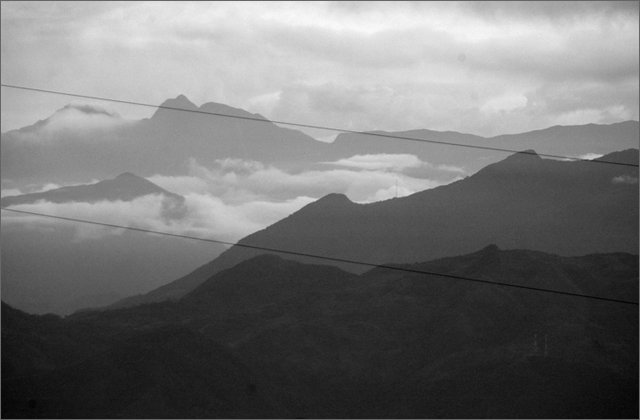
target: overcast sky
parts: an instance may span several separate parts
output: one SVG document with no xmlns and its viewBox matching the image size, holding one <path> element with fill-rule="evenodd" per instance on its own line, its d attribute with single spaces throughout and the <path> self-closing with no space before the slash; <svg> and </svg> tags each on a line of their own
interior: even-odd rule
<svg viewBox="0 0 640 420">
<path fill-rule="evenodd" d="M 181 3 L 17 2 L 2 2 L 2 83 L 12 84 L 157 104 L 183 93 L 198 105 L 213 100 L 260 113 L 272 119 L 366 130 L 376 129 L 397 130 L 421 128 L 459 131 L 485 135 L 519 132 L 560 124 L 607 123 L 638 118 L 638 2 L 374 2 L 305 2 L 285 3 L 211 2 Z M 14 90 L 2 87 L 2 131 L 28 125 L 76 99 Z M 128 118 L 142 118 L 153 114 L 149 108 L 102 104 Z"/>
</svg>

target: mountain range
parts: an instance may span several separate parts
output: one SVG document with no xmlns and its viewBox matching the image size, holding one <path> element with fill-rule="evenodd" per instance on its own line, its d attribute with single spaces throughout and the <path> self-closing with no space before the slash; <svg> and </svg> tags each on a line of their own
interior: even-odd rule
<svg viewBox="0 0 640 420">
<path fill-rule="evenodd" d="M 332 144 L 318 141 L 298 130 L 282 127 L 257 114 L 222 104 L 210 102 L 197 107 L 184 95 L 164 101 L 152 117 L 140 120 L 126 120 L 115 114 L 90 105 L 68 105 L 47 118 L 27 127 L 2 133 L 2 172 L 3 186 L 14 188 L 30 183 L 67 183 L 93 179 L 103 179 L 117 173 L 132 170 L 143 176 L 184 174 L 193 158 L 205 166 L 217 159 L 232 158 L 257 161 L 293 170 L 299 170 L 313 163 L 331 162 L 356 155 L 387 153 L 410 153 L 427 162 L 459 166 L 471 173 L 504 157 L 504 153 L 385 138 L 359 134 L 340 134 Z M 489 138 L 450 131 L 419 130 L 375 133 L 445 142 L 520 150 L 534 147 L 541 153 L 575 156 L 609 153 L 618 150 L 638 147 L 639 126 L 637 121 L 627 121 L 608 125 L 558 126 L 526 133 L 497 136 Z"/>
<path fill-rule="evenodd" d="M 638 415 L 638 329 L 637 306 L 463 281 L 416 273 L 426 271 L 633 301 L 638 295 L 638 255 L 618 253 L 565 257 L 530 250 L 503 250 L 493 245 L 468 254 L 409 265 L 397 265 L 395 270 L 379 268 L 357 275 L 330 266 L 305 264 L 270 255 L 260 255 L 214 275 L 180 300 L 108 311 L 82 312 L 66 318 L 26 315 L 3 303 L 2 412 L 9 417 L 135 417 L 152 413 L 167 417 L 355 418 L 370 417 L 412 418 L 487 417 L 571 418 L 580 417 L 631 418 Z"/>
<path fill-rule="evenodd" d="M 591 124 L 567 126 L 555 126 L 523 133 L 499 135 L 491 137 L 485 137 L 452 131 L 442 132 L 424 129 L 392 132 L 382 131 L 373 131 L 374 135 L 346 133 L 338 135 L 332 146 L 333 154 L 348 156 L 359 150 L 370 154 L 391 153 L 402 153 L 413 154 L 429 162 L 444 162 L 462 166 L 472 173 L 487 165 L 503 158 L 505 153 L 496 153 L 486 150 L 476 150 L 464 146 L 475 146 L 511 150 L 524 150 L 533 148 L 543 155 L 586 157 L 605 154 L 630 148 L 638 148 L 639 126 L 637 121 L 626 121 L 607 125 Z M 379 135 L 386 135 L 424 140 L 428 142 L 387 139 Z M 437 142 L 457 143 L 462 146 L 443 146 Z"/>
<path fill-rule="evenodd" d="M 86 179 L 101 179 L 116 173 L 133 169 L 143 177 L 158 174 L 171 175 L 185 173 L 190 159 L 195 158 L 204 163 L 226 157 L 231 157 L 272 162 L 302 159 L 306 162 L 322 156 L 318 152 L 327 146 L 298 131 L 280 127 L 258 115 L 217 103 L 207 103 L 198 108 L 183 95 L 165 101 L 151 118 L 129 121 L 90 107 L 65 107 L 46 119 L 27 127 L 2 134 L 2 177 L 5 182 L 26 183 L 48 182 L 63 183 Z M 64 124 L 66 114 L 74 112 L 79 120 L 98 115 L 105 121 L 96 128 L 82 129 L 82 124 Z M 211 116 L 203 113 L 216 113 L 258 119 L 262 121 Z"/>
<path fill-rule="evenodd" d="M 183 296 L 214 274 L 264 252 L 242 246 L 259 247 L 315 255 L 343 260 L 339 262 L 282 254 L 285 258 L 314 263 L 333 264 L 353 272 L 362 272 L 370 267 L 343 262 L 350 259 L 372 264 L 391 263 L 407 263 L 466 253 L 490 243 L 506 248 L 523 248 L 570 256 L 606 252 L 638 252 L 638 167 L 589 162 L 566 162 L 540 158 L 532 150 L 509 157 L 459 181 L 404 197 L 366 204 L 355 204 L 342 194 L 330 194 L 265 229 L 250 235 L 212 261 L 184 277 L 141 296 L 135 296 L 116 303 L 115 307 L 173 299 Z M 631 149 L 602 156 L 601 160 L 638 165 L 638 149 Z"/>
<path fill-rule="evenodd" d="M 40 200 L 55 203 L 66 203 L 70 202 L 91 203 L 102 201 L 130 201 L 148 195 L 162 195 L 176 207 L 184 205 L 184 197 L 166 190 L 149 181 L 130 172 L 126 172 L 119 175 L 114 178 L 101 181 L 92 184 L 68 186 L 42 192 L 2 197 L 0 204 L 4 207 L 35 203 Z"/>
</svg>

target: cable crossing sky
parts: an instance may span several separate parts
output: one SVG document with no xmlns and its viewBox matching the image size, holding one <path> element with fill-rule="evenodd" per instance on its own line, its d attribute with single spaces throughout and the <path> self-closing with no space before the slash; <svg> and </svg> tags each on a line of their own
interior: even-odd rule
<svg viewBox="0 0 640 420">
<path fill-rule="evenodd" d="M 277 124 L 303 128 L 319 129 L 343 133 L 362 135 L 392 139 L 442 145 L 465 148 L 512 153 L 518 153 L 558 159 L 624 166 L 638 167 L 638 164 L 627 163 L 603 160 L 592 160 L 562 155 L 549 154 L 486 146 L 440 141 L 373 132 L 365 132 L 341 128 L 283 121 L 271 120 L 254 117 L 242 116 L 179 108 L 125 100 L 81 94 L 23 86 L 7 84 L 2 83 L 1 86 L 7 88 L 66 96 L 87 99 L 155 108 L 209 115 L 213 116 Z"/>
<path fill-rule="evenodd" d="M 146 229 L 74 218 L 52 215 L 35 212 L 13 209 L 4 208 L 0 210 L 78 223 L 82 223 L 112 228 L 119 228 L 139 232 L 153 234 L 220 244 L 296 256 L 307 257 L 328 261 L 361 265 L 376 268 L 380 268 L 416 274 L 429 275 L 464 281 L 526 290 L 603 301 L 614 303 L 639 306 L 638 302 L 578 293 L 556 290 L 535 287 L 481 279 L 451 274 L 439 273 L 409 268 L 404 266 L 381 264 L 336 257 L 324 256 L 315 254 L 258 246 L 237 242 L 230 242 L 209 238 L 205 238 Z"/>
</svg>

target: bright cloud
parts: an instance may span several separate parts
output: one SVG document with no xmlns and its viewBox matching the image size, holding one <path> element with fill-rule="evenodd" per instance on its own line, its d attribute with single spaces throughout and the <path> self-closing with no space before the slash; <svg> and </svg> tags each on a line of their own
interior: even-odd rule
<svg viewBox="0 0 640 420">
<path fill-rule="evenodd" d="M 421 128 L 467 132 L 486 136 L 537 129 L 564 123 L 609 123 L 638 118 L 638 2 L 550 2 L 166 2 L 162 3 L 2 2 L 2 73 L 4 82 L 159 104 L 167 98 L 185 94 L 197 103 L 216 101 L 258 112 L 272 119 L 367 130 L 402 130 Z M 68 98 L 2 89 L 2 102 L 13 105 L 2 109 L 2 125 L 5 130 L 28 125 L 68 102 Z M 128 107 L 122 114 L 134 118 L 148 117 L 150 109 Z"/>
<path fill-rule="evenodd" d="M 288 200 L 298 197 L 310 197 L 319 198 L 330 193 L 343 193 L 355 202 L 366 202 L 377 201 L 380 196 L 379 191 L 393 188 L 397 185 L 406 189 L 406 195 L 447 183 L 459 178 L 465 172 L 460 168 L 444 165 L 434 165 L 421 161 L 413 155 L 402 155 L 381 154 L 377 155 L 363 155 L 340 160 L 330 165 L 320 165 L 320 169 L 311 169 L 296 173 L 291 173 L 273 166 L 267 166 L 258 162 L 239 159 L 217 160 L 211 168 L 206 168 L 191 160 L 189 182 L 183 177 L 179 177 L 183 187 L 191 185 L 202 191 L 205 187 L 209 193 L 232 203 L 246 202 L 256 200 Z M 179 186 L 169 177 L 150 177 L 151 181 L 170 190 L 170 186 Z M 186 190 L 172 190 L 183 194 Z M 327 169 L 322 166 L 338 166 Z"/>
<path fill-rule="evenodd" d="M 32 204 L 16 206 L 17 209 L 53 215 L 174 233 L 208 237 L 234 242 L 251 233 L 264 228 L 284 218 L 310 203 L 330 193 L 344 193 L 354 202 L 365 203 L 408 195 L 460 179 L 466 172 L 461 168 L 424 162 L 412 154 L 368 154 L 317 165 L 304 171 L 292 172 L 251 160 L 228 158 L 217 160 L 208 168 L 191 159 L 187 175 L 153 175 L 148 180 L 185 198 L 184 203 L 167 202 L 167 198 L 161 195 L 149 195 L 130 201 L 87 203 L 54 203 L 42 201 Z M 76 240 L 96 239 L 105 235 L 118 235 L 118 230 L 78 224 Z M 58 185 L 52 184 L 39 187 L 30 185 L 30 190 L 46 190 Z M 4 189 L 2 195 L 21 191 Z"/>
<path fill-rule="evenodd" d="M 132 121 L 123 119 L 119 115 L 100 106 L 83 104 L 71 104 L 59 109 L 47 118 L 38 122 L 29 130 L 19 132 L 21 141 L 39 142 L 75 138 L 80 138 L 84 141 L 92 141 L 108 139 L 114 137 L 101 135 L 115 129 L 132 123 Z"/>
<path fill-rule="evenodd" d="M 420 166 L 422 163 L 420 159 L 414 155 L 406 154 L 369 154 L 365 155 L 356 155 L 349 158 L 341 159 L 334 162 L 324 162 L 332 165 L 352 168 L 374 170 L 393 170 L 397 171 L 402 169 Z"/>
<path fill-rule="evenodd" d="M 179 218 L 169 219 L 163 216 L 163 200 L 161 196 L 144 196 L 129 202 L 121 201 L 105 201 L 94 203 L 54 203 L 42 201 L 13 207 L 15 209 L 51 215 L 152 230 L 216 239 L 229 242 L 234 242 L 255 231 L 263 228 L 285 217 L 314 200 L 309 197 L 300 197 L 279 202 L 256 201 L 239 204 L 228 204 L 216 197 L 206 194 L 191 193 L 185 196 L 185 204 L 187 211 Z M 123 229 L 108 228 L 88 224 L 76 223 L 75 241 L 79 241 L 102 238 L 106 235 L 120 235 Z M 60 222 L 56 220 L 8 213 L 6 219 L 3 212 L 3 222 L 11 223 L 28 221 L 36 226 L 44 226 Z"/>
<path fill-rule="evenodd" d="M 594 153 L 588 153 L 578 156 L 579 159 L 590 160 L 596 159 L 601 157 L 605 155 L 602 154 Z"/>
<path fill-rule="evenodd" d="M 117 126 L 127 123 L 116 114 L 98 106 L 92 105 L 68 105 L 54 114 L 43 127 L 43 131 L 58 131 L 63 130 L 86 131 L 111 128 Z"/>
<path fill-rule="evenodd" d="M 453 165 L 437 164 L 421 161 L 417 156 L 409 154 L 378 154 L 356 155 L 349 158 L 340 159 L 334 162 L 324 162 L 325 165 L 329 165 L 354 169 L 388 172 L 395 172 L 411 178 L 439 180 L 447 180 L 451 181 L 455 176 L 462 176 L 467 173 L 464 169 Z M 416 191 L 413 191 L 403 195 L 409 194 Z"/>
<path fill-rule="evenodd" d="M 562 161 L 573 161 L 577 159 L 586 160 L 593 160 L 601 157 L 605 155 L 602 154 L 594 153 L 589 152 L 578 156 L 573 157 L 561 158 L 550 158 L 550 159 Z"/>
</svg>

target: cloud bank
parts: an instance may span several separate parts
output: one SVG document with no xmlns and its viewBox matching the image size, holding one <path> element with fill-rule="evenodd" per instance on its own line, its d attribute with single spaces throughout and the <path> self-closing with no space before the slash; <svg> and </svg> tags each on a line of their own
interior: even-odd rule
<svg viewBox="0 0 640 420">
<path fill-rule="evenodd" d="M 195 159 L 191 159 L 188 174 L 180 176 L 155 175 L 147 179 L 167 190 L 182 195 L 186 201 L 176 206 L 161 195 L 149 195 L 130 201 L 103 201 L 95 203 L 54 203 L 43 201 L 14 207 L 20 210 L 180 234 L 216 239 L 228 242 L 234 242 L 249 234 L 266 227 L 286 217 L 308 204 L 329 193 L 343 193 L 356 202 L 365 203 L 407 195 L 454 181 L 465 175 L 464 169 L 442 165 L 434 165 L 409 154 L 380 154 L 376 155 L 358 155 L 332 162 L 327 162 L 305 171 L 291 172 L 255 161 L 229 158 L 217 160 L 208 167 L 199 164 Z M 105 235 L 120 235 L 122 230 L 78 224 L 75 241 L 97 239 Z M 7 215 L 7 223 L 24 222 L 28 216 Z M 37 220 L 37 227 L 60 221 L 31 218 L 30 223 Z M 3 190 L 3 194 L 21 192 L 18 190 Z"/>
</svg>

